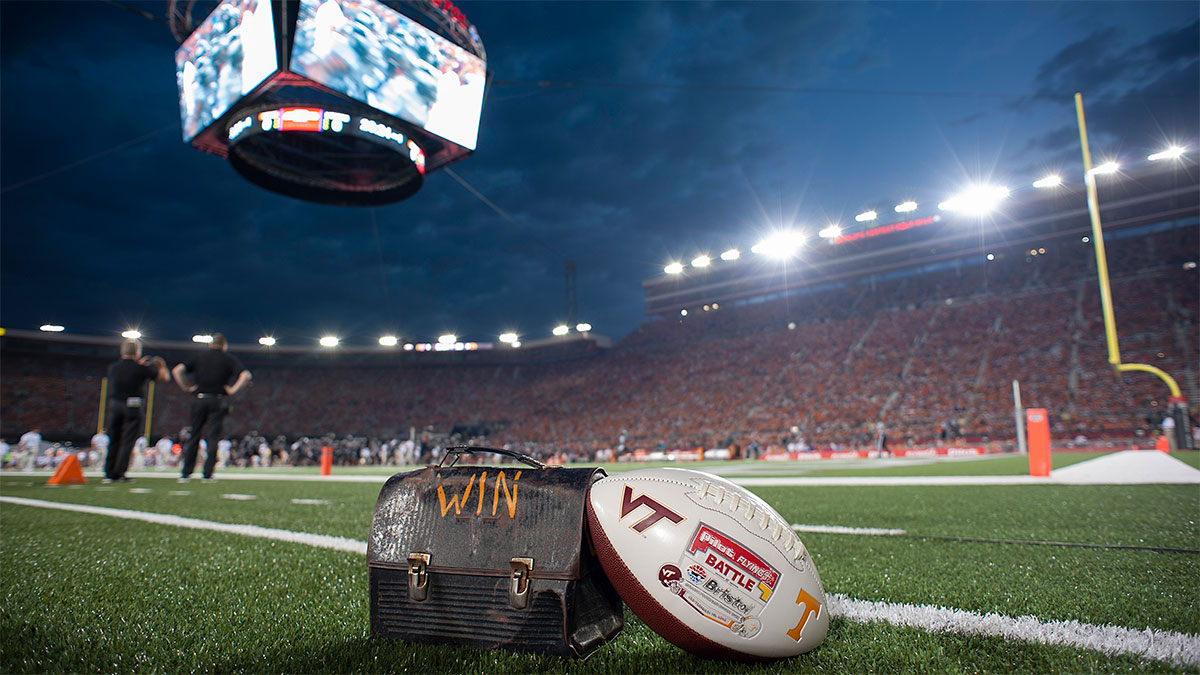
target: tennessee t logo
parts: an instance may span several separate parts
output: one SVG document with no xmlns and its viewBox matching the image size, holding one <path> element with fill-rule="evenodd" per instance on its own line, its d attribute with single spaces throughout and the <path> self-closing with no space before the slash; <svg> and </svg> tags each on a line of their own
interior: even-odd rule
<svg viewBox="0 0 1200 675">
<path fill-rule="evenodd" d="M 659 502 L 645 495 L 633 499 L 633 490 L 631 486 L 625 484 L 623 494 L 619 520 L 622 520 L 633 511 L 642 506 L 648 506 L 652 512 L 630 526 L 636 532 L 641 533 L 665 518 L 676 524 L 684 521 L 684 516 L 673 511 Z"/>
</svg>

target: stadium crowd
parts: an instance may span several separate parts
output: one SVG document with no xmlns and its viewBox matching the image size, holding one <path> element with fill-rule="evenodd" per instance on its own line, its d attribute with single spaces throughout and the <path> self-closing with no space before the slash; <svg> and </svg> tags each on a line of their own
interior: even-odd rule
<svg viewBox="0 0 1200 675">
<path fill-rule="evenodd" d="M 568 455 L 592 459 L 637 448 L 727 447 L 763 449 L 868 447 L 884 423 L 893 447 L 957 442 L 1008 443 L 1015 437 L 1011 381 L 1019 380 L 1025 406 L 1048 408 L 1055 437 L 1129 438 L 1152 433 L 1167 402 L 1162 382 L 1146 374 L 1115 375 L 1109 364 L 1090 243 L 1066 239 L 1044 249 L 966 261 L 896 278 L 868 277 L 763 301 L 692 309 L 688 315 L 651 319 L 614 347 L 583 358 L 483 365 L 415 366 L 273 361 L 253 363 L 254 387 L 236 400 L 227 462 L 248 465 L 304 465 L 319 462 L 321 447 L 331 447 L 338 464 L 381 464 L 434 459 L 449 442 L 512 446 L 542 457 Z M 1123 360 L 1154 364 L 1176 375 L 1195 405 L 1200 291 L 1193 262 L 1200 247 L 1199 227 L 1190 224 L 1109 242 L 1109 265 Z M 81 436 L 94 428 L 102 368 L 95 357 L 66 358 L 50 353 L 5 355 L 2 401 L 6 431 L 40 426 L 46 434 Z M 153 426 L 174 445 L 187 430 L 187 399 L 165 386 L 155 400 Z"/>
</svg>

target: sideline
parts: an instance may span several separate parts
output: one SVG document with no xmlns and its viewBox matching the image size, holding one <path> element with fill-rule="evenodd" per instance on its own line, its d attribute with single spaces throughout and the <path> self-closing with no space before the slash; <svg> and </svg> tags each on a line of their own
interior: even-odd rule
<svg viewBox="0 0 1200 675">
<path fill-rule="evenodd" d="M 882 621 L 898 626 L 919 628 L 933 632 L 947 632 L 976 636 L 999 637 L 1011 640 L 1095 650 L 1110 655 L 1131 655 L 1170 663 L 1180 667 L 1200 667 L 1200 636 L 1169 631 L 1150 629 L 1139 630 L 1109 625 L 1101 626 L 1074 621 L 1047 621 L 1031 616 L 1011 617 L 993 613 L 985 614 L 936 606 L 856 600 L 840 594 L 827 594 L 830 616 L 861 622 Z M 0 502 L 25 506 L 70 511 L 289 542 L 365 555 L 367 543 L 346 538 L 246 525 L 235 525 L 156 513 L 0 496 Z"/>
</svg>

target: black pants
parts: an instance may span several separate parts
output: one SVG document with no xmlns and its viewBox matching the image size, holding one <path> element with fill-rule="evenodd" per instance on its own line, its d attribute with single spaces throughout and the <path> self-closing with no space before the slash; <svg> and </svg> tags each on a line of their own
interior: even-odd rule
<svg viewBox="0 0 1200 675">
<path fill-rule="evenodd" d="M 224 420 L 229 410 L 229 403 L 227 397 L 212 397 L 196 398 L 191 405 L 191 424 L 192 434 L 182 449 L 183 456 L 182 477 L 189 477 L 195 468 L 200 441 L 202 437 L 208 445 L 203 470 L 203 478 L 211 478 L 215 469 L 217 458 L 217 444 L 221 437 Z"/>
<path fill-rule="evenodd" d="M 105 477 L 113 480 L 125 477 L 142 420 L 142 407 L 129 407 L 125 399 L 109 399 L 106 426 L 110 440 L 108 451 L 105 461 Z"/>
</svg>

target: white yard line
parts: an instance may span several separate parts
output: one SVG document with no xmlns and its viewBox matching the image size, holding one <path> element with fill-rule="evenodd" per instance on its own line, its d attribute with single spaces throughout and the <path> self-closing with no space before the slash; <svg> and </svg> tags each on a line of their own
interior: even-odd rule
<svg viewBox="0 0 1200 675">
<path fill-rule="evenodd" d="M 1073 621 L 1047 621 L 1032 616 L 1012 617 L 991 613 L 985 614 L 943 607 L 857 600 L 838 594 L 827 594 L 828 606 L 831 616 L 861 622 L 882 621 L 898 626 L 913 627 L 935 632 L 948 632 L 1094 650 L 1110 655 L 1129 655 L 1171 663 L 1179 667 L 1200 667 L 1200 636 L 1146 628 L 1139 630 L 1109 625 L 1096 625 Z M 247 525 L 234 525 L 177 516 L 120 509 L 0 496 L 0 502 L 33 507 L 71 511 L 290 542 L 365 555 L 366 542 L 325 535 L 320 535 Z"/>
<path fill-rule="evenodd" d="M 839 534 L 871 535 L 882 536 L 896 536 L 906 534 L 906 530 L 900 529 L 874 528 L 864 528 L 840 526 L 811 525 L 801 524 L 792 524 L 792 530 L 799 532 L 805 532 Z"/>
<path fill-rule="evenodd" d="M 1167 662 L 1180 667 L 1197 667 L 1200 663 L 1200 636 L 1152 629 L 1137 630 L 1109 625 L 1100 626 L 1074 621 L 1047 621 L 1031 616 L 1011 617 L 993 613 L 985 614 L 935 606 L 855 600 L 839 594 L 828 594 L 831 615 L 861 622 L 882 621 L 898 626 L 913 627 L 930 631 L 992 637 L 1100 651 L 1111 656 L 1130 655 Z"/>
<path fill-rule="evenodd" d="M 229 524 L 171 515 L 122 509 L 20 498 L 16 497 L 0 496 L 0 502 L 19 505 L 86 513 L 201 530 L 206 530 L 297 543 L 319 548 L 324 548 L 366 555 L 366 543 L 337 536 L 321 535 L 241 524 Z"/>
</svg>

